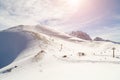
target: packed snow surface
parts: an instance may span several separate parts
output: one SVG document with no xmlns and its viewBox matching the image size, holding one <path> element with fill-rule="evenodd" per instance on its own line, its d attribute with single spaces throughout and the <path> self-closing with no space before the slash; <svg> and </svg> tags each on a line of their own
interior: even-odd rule
<svg viewBox="0 0 120 80">
<path fill-rule="evenodd" d="M 2 55 L 5 59 L 0 59 L 4 61 L 0 61 L 0 65 L 4 63 L 4 62 L 8 63 L 5 66 L 0 69 L 0 80 L 51 80 L 120 80 L 120 75 L 119 77 L 120 71 L 120 45 L 109 42 L 91 41 L 84 40 L 74 37 L 68 35 L 52 29 L 43 27 L 44 26 L 39 26 L 19 25 L 21 26 L 14 27 L 1 32 L 0 35 L 3 39 L 0 38 L 0 45 L 1 43 L 0 48 L 0 58 Z M 9 56 L 11 56 L 11 60 L 9 63 Z M 3 43 L 9 43 L 7 42 L 11 43 L 9 45 Z M 12 33 L 13 38 L 10 38 L 10 37 Z M 9 52 L 5 51 L 7 48 Z M 115 56 L 113 58 L 113 54 L 114 52 Z M 11 34 L 5 34 L 9 32 Z M 14 44 L 16 46 L 13 46 L 13 42 Z M 2 45 L 5 45 L 4 48 Z M 9 46 L 11 47 L 9 49 L 8 45 Z M 6 54 L 6 56 L 4 55 L 2 54 Z M 17 52 L 13 52 L 16 51 L 17 49 Z M 19 37 L 20 34 L 21 37 Z M 5 33 L 4 35 L 2 34 Z"/>
</svg>

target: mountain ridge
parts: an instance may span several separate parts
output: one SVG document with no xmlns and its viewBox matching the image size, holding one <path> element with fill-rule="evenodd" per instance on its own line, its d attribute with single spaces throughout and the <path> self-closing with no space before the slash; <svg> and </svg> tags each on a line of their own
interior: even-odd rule
<svg viewBox="0 0 120 80">
<path fill-rule="evenodd" d="M 98 41 L 111 42 L 116 44 L 120 44 L 120 42 L 118 42 L 110 40 L 106 40 L 100 37 L 95 37 L 93 40 L 90 36 L 90 35 L 85 32 L 81 31 L 73 31 L 69 33 L 69 35 L 82 39 L 92 41 Z"/>
</svg>

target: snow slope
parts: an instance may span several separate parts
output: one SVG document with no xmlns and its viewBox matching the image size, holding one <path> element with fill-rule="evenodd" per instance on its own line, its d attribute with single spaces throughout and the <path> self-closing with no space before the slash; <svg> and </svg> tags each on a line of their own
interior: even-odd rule
<svg viewBox="0 0 120 80">
<path fill-rule="evenodd" d="M 15 32 L 20 33 L 24 32 L 24 35 L 27 35 L 29 44 L 23 49 L 19 52 L 17 53 L 20 54 L 16 56 L 10 64 L 0 69 L 0 80 L 41 80 L 39 79 L 46 80 L 95 80 L 119 80 L 120 78 L 119 74 L 120 72 L 120 45 L 108 42 L 92 41 L 88 41 L 72 37 L 64 33 L 59 32 L 52 29 L 37 25 L 38 26 L 33 26 L 25 25 L 27 26 L 21 25 L 19 25 L 19 26 L 8 29 L 2 32 Z M 111 49 L 115 46 L 115 58 L 112 57 L 113 50 Z M 10 56 L 13 56 L 12 52 Z M 17 46 L 19 45 L 18 43 Z M 13 67 L 16 66 L 18 67 Z"/>
</svg>

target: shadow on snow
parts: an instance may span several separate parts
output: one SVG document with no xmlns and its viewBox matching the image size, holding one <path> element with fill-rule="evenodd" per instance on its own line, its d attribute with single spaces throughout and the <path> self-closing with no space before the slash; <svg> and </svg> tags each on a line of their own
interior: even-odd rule
<svg viewBox="0 0 120 80">
<path fill-rule="evenodd" d="M 19 32 L 0 32 L 0 68 L 2 68 L 8 65 L 13 62 L 16 58 L 27 46 L 30 40 L 29 36 L 28 38 L 29 35 L 24 35 L 23 33 Z"/>
</svg>

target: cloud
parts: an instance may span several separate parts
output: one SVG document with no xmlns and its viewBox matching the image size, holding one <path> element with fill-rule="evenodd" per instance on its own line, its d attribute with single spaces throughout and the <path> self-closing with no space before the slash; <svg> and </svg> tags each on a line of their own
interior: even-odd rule
<svg viewBox="0 0 120 80">
<path fill-rule="evenodd" d="M 34 20 L 26 17 L 18 16 L 11 16 L 8 12 L 4 11 L 3 10 L 0 14 L 1 15 L 0 18 L 0 24 L 1 26 L 0 27 L 3 25 L 6 27 L 4 28 L 0 28 L 2 30 L 3 29 L 14 26 L 22 24 L 29 24 L 29 25 L 33 24 L 37 24 L 38 23 Z"/>
<path fill-rule="evenodd" d="M 22 24 L 38 24 L 40 20 L 41 21 L 44 22 L 46 20 L 52 20 L 53 22 L 53 19 L 59 19 L 64 21 L 66 19 L 74 12 L 70 11 L 69 6 L 66 5 L 68 4 L 64 2 L 67 0 L 0 0 L 0 24 L 8 26 L 12 26 Z"/>
</svg>

